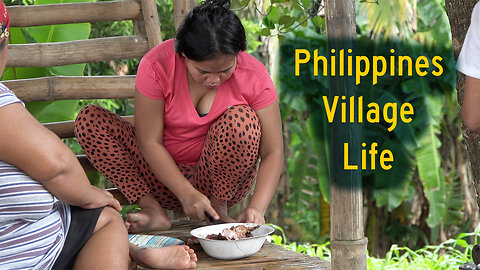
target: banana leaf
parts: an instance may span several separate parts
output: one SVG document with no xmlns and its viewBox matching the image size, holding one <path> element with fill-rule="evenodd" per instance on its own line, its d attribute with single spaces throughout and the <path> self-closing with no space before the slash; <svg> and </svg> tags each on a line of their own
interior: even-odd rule
<svg viewBox="0 0 480 270">
<path fill-rule="evenodd" d="M 379 169 L 375 171 L 375 184 L 373 192 L 373 197 L 375 198 L 377 207 L 386 206 L 389 212 L 401 205 L 402 202 L 412 194 L 411 186 L 410 184 L 414 173 L 415 163 L 411 155 L 402 144 L 395 140 L 386 140 L 385 142 L 379 150 L 379 153 L 385 149 L 389 149 L 394 155 L 394 161 L 390 170 L 385 170 Z"/>
<path fill-rule="evenodd" d="M 439 128 L 437 122 L 437 118 L 440 114 L 442 109 L 442 98 L 437 97 L 430 95 L 426 95 L 424 99 L 426 108 L 430 117 L 429 121 L 423 132 L 423 138 L 419 139 L 420 146 L 415 152 L 419 177 L 423 185 L 425 195 L 429 202 L 429 215 L 427 219 L 427 222 L 430 227 L 438 226 L 442 221 L 446 207 L 446 195 L 445 176 L 441 166 L 442 158 L 439 150 L 441 143 L 437 135 L 439 132 Z"/>
<path fill-rule="evenodd" d="M 55 42 L 86 39 L 89 37 L 91 28 L 89 23 L 83 23 L 81 24 L 68 24 L 62 25 L 40 26 L 21 28 L 13 28 L 11 36 L 10 44 L 22 44 L 34 42 Z M 69 120 L 74 119 L 74 113 L 78 104 L 78 100 L 65 100 L 61 101 L 53 101 L 31 102 L 26 104 L 26 108 L 41 122 L 51 122 Z M 6 69 L 3 76 L 5 80 L 21 79 L 41 77 L 52 75 L 82 76 L 85 64 L 77 64 L 73 65 L 44 68 L 31 67 L 23 68 L 10 68 Z M 34 5 L 39 5 L 60 3 L 91 2 L 82 0 L 37 0 Z"/>
</svg>

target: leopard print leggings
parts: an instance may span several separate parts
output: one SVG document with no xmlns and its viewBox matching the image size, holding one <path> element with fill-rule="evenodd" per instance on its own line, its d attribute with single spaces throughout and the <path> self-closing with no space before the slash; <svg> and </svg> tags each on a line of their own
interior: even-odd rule
<svg viewBox="0 0 480 270">
<path fill-rule="evenodd" d="M 226 201 L 228 206 L 235 205 L 243 199 L 252 188 L 256 174 L 259 152 L 261 129 L 258 119 L 253 109 L 244 105 L 230 107 L 213 123 L 208 132 L 200 158 L 195 165 L 177 164 L 179 169 L 192 185 L 206 196 Z M 115 185 L 132 204 L 150 192 L 158 200 L 163 208 L 181 211 L 182 207 L 178 199 L 153 173 L 139 151 L 136 141 L 135 130 L 134 126 L 117 115 L 97 105 L 88 105 L 80 111 L 75 122 L 75 133 L 79 143 L 92 164 L 104 177 Z"/>
</svg>

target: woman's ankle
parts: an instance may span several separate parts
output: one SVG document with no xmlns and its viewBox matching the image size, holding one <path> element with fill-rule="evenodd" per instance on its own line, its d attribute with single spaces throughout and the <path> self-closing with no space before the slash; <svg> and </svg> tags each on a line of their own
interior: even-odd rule
<svg viewBox="0 0 480 270">
<path fill-rule="evenodd" d="M 143 197 L 139 199 L 135 202 L 140 208 L 161 208 L 161 206 L 160 204 L 155 197 L 151 194 L 148 194 Z"/>
</svg>

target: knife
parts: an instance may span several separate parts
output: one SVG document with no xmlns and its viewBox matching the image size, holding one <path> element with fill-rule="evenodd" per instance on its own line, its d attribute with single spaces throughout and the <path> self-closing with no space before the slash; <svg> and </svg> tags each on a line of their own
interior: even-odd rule
<svg viewBox="0 0 480 270">
<path fill-rule="evenodd" d="M 225 223 L 224 221 L 220 220 L 215 220 L 208 212 L 204 211 L 205 215 L 211 223 L 216 225 L 217 224 L 221 224 Z"/>
</svg>

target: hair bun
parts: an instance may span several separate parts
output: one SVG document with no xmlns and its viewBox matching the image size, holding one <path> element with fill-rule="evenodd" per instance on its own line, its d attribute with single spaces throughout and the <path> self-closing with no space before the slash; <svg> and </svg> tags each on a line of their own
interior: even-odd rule
<svg viewBox="0 0 480 270">
<path fill-rule="evenodd" d="M 206 6 L 217 7 L 222 7 L 226 9 L 229 9 L 231 5 L 231 1 L 229 0 L 208 0 L 206 1 L 202 4 Z"/>
</svg>

